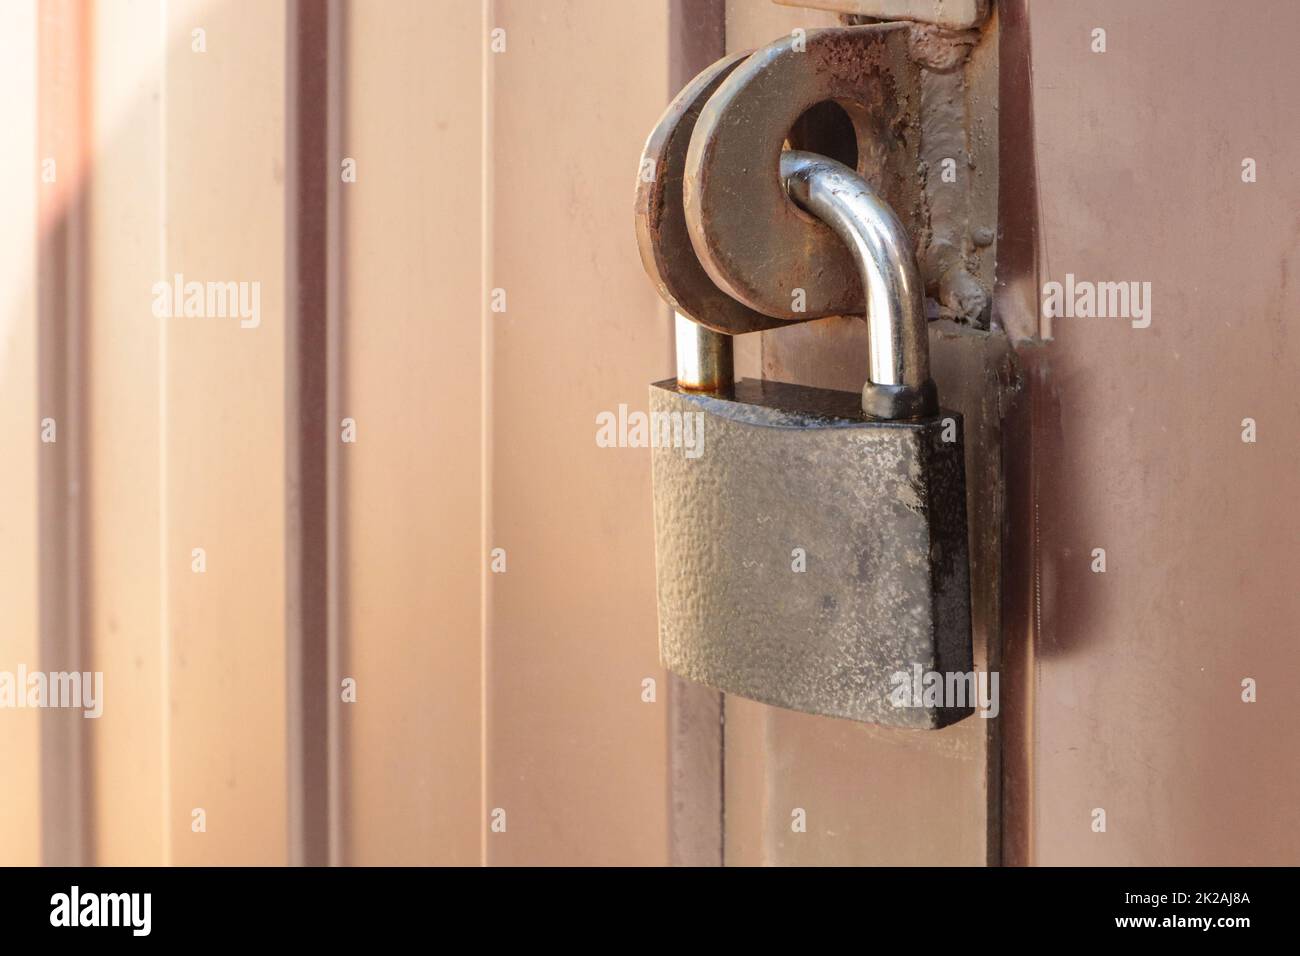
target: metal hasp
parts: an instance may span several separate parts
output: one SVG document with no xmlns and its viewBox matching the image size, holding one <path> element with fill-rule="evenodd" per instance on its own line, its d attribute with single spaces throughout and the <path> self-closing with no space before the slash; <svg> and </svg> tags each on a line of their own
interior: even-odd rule
<svg viewBox="0 0 1300 956">
<path fill-rule="evenodd" d="M 935 24 L 951 29 L 966 29 L 979 26 L 989 16 L 990 0 L 774 0 L 776 4 L 825 10 L 845 14 L 871 17 L 882 20 L 911 20 Z"/>
<path fill-rule="evenodd" d="M 785 145 L 829 156 L 833 149 L 851 153 L 857 170 L 904 220 L 914 221 L 923 194 L 915 160 L 919 153 L 920 68 L 909 56 L 910 28 L 902 23 L 811 31 L 774 41 L 731 68 L 697 112 L 684 161 L 682 192 L 685 225 L 698 260 L 714 285 L 758 313 L 796 322 L 837 314 L 862 314 L 865 301 L 859 271 L 849 251 L 825 224 L 799 212 L 788 200 L 777 168 Z M 842 118 L 844 140 L 813 118 L 828 106 Z"/>
<path fill-rule="evenodd" d="M 692 391 L 671 380 L 651 386 L 652 419 L 683 430 L 689 422 L 697 441 L 688 448 L 660 441 L 652 453 L 661 660 L 673 672 L 726 692 L 800 711 L 898 727 L 935 729 L 971 714 L 973 701 L 918 694 L 919 675 L 964 675 L 972 670 L 964 453 L 960 415 L 940 411 L 928 368 L 928 346 L 911 245 L 892 212 L 853 171 L 822 157 L 799 153 L 782 159 L 783 184 L 806 210 L 824 219 L 845 240 L 868 294 L 871 337 L 870 379 L 861 394 L 749 379 L 713 392 Z"/>
<path fill-rule="evenodd" d="M 689 239 L 683 206 L 683 179 L 687 150 L 701 109 L 727 76 L 749 56 L 746 52 L 718 60 L 690 81 L 673 100 L 646 141 L 638 171 L 635 205 L 636 234 L 643 266 L 664 300 L 695 323 L 722 333 L 737 334 L 780 327 L 788 322 L 750 309 L 716 286 L 704 270 Z"/>
</svg>

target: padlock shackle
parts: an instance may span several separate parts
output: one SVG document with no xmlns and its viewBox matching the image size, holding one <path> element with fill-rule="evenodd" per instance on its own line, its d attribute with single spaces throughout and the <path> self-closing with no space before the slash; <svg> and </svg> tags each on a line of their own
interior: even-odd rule
<svg viewBox="0 0 1300 956">
<path fill-rule="evenodd" d="M 853 169 L 823 155 L 788 149 L 781 154 L 780 173 L 788 195 L 801 208 L 829 226 L 848 247 L 859 264 L 865 296 L 869 346 L 868 379 L 863 391 L 863 410 L 869 417 L 888 420 L 927 418 L 938 413 L 937 393 L 929 371 L 928 333 L 922 280 L 911 240 L 895 213 Z"/>
<path fill-rule="evenodd" d="M 691 391 L 714 392 L 722 391 L 734 385 L 734 366 L 732 336 L 717 332 L 696 323 L 678 311 L 675 315 L 675 347 L 677 363 L 677 380 L 679 387 Z"/>
</svg>

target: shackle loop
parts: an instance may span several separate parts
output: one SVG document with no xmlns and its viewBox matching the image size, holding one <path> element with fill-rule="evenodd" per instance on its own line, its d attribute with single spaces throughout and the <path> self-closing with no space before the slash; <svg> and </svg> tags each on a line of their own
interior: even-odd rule
<svg viewBox="0 0 1300 956">
<path fill-rule="evenodd" d="M 862 395 L 863 412 L 872 419 L 895 420 L 926 418 L 938 414 L 937 392 L 929 371 L 928 328 L 924 308 L 924 292 L 913 246 L 901 222 L 891 209 L 853 169 L 823 155 L 788 149 L 781 154 L 780 173 L 787 194 L 795 204 L 831 228 L 851 252 L 860 269 L 865 296 L 869 349 L 868 376 Z"/>
</svg>

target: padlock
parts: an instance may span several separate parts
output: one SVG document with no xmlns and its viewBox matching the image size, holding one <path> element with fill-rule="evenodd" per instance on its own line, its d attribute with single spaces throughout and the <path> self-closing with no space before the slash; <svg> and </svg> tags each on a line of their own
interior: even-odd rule
<svg viewBox="0 0 1300 956">
<path fill-rule="evenodd" d="M 969 715 L 975 702 L 945 693 L 963 686 L 973 667 L 962 416 L 941 409 L 930 375 L 924 297 L 912 244 L 894 213 L 853 170 L 825 157 L 787 150 L 781 157 L 781 176 L 791 200 L 832 229 L 854 254 L 867 295 L 869 339 L 868 380 L 861 394 L 761 380 L 735 382 L 697 370 L 651 386 L 652 420 L 669 426 L 689 418 L 701 432 L 691 450 L 659 441 L 652 454 L 660 654 L 665 667 L 684 677 L 756 701 L 805 712 L 898 727 L 937 729 Z"/>
</svg>

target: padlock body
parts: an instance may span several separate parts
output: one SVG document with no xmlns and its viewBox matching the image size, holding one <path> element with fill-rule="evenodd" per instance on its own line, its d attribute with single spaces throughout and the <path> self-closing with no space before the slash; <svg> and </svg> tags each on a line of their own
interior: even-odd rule
<svg viewBox="0 0 1300 956">
<path fill-rule="evenodd" d="M 973 667 L 963 446 L 960 416 L 949 411 L 919 423 L 865 421 L 858 394 L 761 380 L 742 380 L 724 394 L 686 392 L 672 380 L 651 385 L 652 432 L 661 425 L 652 449 L 660 655 L 667 669 L 718 690 L 789 709 L 891 726 L 937 729 L 972 713 L 973 700 L 924 692 L 940 674 L 960 693 L 955 675 L 969 675 Z M 676 422 L 684 422 L 694 443 L 675 441 Z"/>
</svg>

